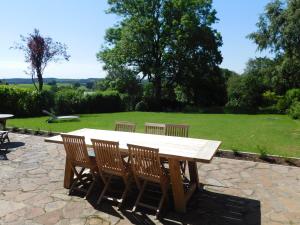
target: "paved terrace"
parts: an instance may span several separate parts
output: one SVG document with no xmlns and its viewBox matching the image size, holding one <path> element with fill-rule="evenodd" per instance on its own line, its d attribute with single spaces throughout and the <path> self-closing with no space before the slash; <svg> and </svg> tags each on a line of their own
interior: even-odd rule
<svg viewBox="0 0 300 225">
<path fill-rule="evenodd" d="M 68 190 L 63 188 L 64 163 L 65 154 L 61 145 L 49 144 L 45 143 L 43 137 L 14 134 L 10 134 L 12 142 L 8 153 L 0 152 L 0 157 L 9 159 L 0 161 L 0 224 L 59 224 L 63 225 L 72 224 L 157 224 L 161 222 L 171 224 L 237 224 L 244 225 L 251 224 L 255 225 L 264 224 L 300 224 L 300 168 L 219 158 L 215 158 L 211 164 L 198 164 L 200 181 L 204 184 L 204 189 L 193 196 L 188 208 L 188 213 L 184 215 L 177 214 L 170 209 L 162 221 L 155 220 L 153 213 L 140 213 L 134 214 L 130 212 L 131 206 L 135 196 L 129 197 L 128 204 L 122 211 L 118 211 L 114 205 L 109 202 L 104 201 L 101 207 L 95 207 L 95 202 L 100 190 L 94 189 L 95 196 L 85 201 L 81 196 L 68 196 Z"/>
</svg>

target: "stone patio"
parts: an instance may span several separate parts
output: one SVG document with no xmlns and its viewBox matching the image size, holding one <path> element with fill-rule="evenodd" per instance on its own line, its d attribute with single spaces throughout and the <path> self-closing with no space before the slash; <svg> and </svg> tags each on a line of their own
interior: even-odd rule
<svg viewBox="0 0 300 225">
<path fill-rule="evenodd" d="M 118 211 L 112 203 L 104 201 L 100 207 L 95 206 L 95 202 L 100 192 L 99 187 L 93 190 L 94 195 L 87 200 L 80 196 L 68 196 L 68 190 L 63 188 L 63 182 L 65 155 L 63 147 L 59 145 L 45 143 L 43 137 L 14 134 L 10 134 L 11 143 L 7 152 L 0 150 L 0 195 L 0 224 L 98 224 L 157 224 L 161 223 L 172 224 L 237 224 L 244 225 L 251 224 L 255 225 L 264 224 L 300 224 L 300 168 L 244 161 L 216 158 L 209 164 L 198 164 L 200 182 L 204 184 L 203 189 L 194 195 L 188 206 L 188 211 L 185 215 L 177 214 L 171 208 L 167 211 L 162 221 L 155 220 L 153 212 L 132 213 L 130 210 L 135 196 L 133 192 L 123 210 Z"/>
</svg>

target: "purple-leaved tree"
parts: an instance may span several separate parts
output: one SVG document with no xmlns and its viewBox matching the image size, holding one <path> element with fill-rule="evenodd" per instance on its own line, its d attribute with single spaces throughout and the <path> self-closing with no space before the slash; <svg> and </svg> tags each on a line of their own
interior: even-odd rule
<svg viewBox="0 0 300 225">
<path fill-rule="evenodd" d="M 68 61 L 70 57 L 67 53 L 67 46 L 61 43 L 53 41 L 53 39 L 49 37 L 45 37 L 41 35 L 38 29 L 34 29 L 33 33 L 32 33 L 27 36 L 21 36 L 21 42 L 11 48 L 21 50 L 25 53 L 25 62 L 30 64 L 26 73 L 30 75 L 33 83 L 37 91 L 42 91 L 43 87 L 43 74 L 45 69 L 50 62 L 57 62 L 61 60 L 66 60 Z M 38 87 L 36 84 L 36 79 L 38 82 Z"/>
</svg>

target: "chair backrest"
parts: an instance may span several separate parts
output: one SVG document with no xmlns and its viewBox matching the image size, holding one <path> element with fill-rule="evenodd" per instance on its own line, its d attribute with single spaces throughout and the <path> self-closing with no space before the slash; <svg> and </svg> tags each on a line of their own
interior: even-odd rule
<svg viewBox="0 0 300 225">
<path fill-rule="evenodd" d="M 98 168 L 99 168 L 101 172 L 104 172 L 117 175 L 121 175 L 125 173 L 125 168 L 124 164 L 119 148 L 119 143 L 117 142 L 108 141 L 95 139 L 91 139 L 95 153 Z"/>
<path fill-rule="evenodd" d="M 115 131 L 133 132 L 135 132 L 136 126 L 136 124 L 134 123 L 129 122 L 125 121 L 118 121 L 120 122 L 116 122 L 115 125 Z"/>
<path fill-rule="evenodd" d="M 169 136 L 186 137 L 188 137 L 189 127 L 188 125 L 180 124 L 182 125 L 172 124 L 166 124 L 166 135 Z"/>
<path fill-rule="evenodd" d="M 52 113 L 46 110 L 42 110 L 42 112 L 54 118 L 57 118 L 55 117 L 57 116 Z"/>
<path fill-rule="evenodd" d="M 129 154 L 131 166 L 134 176 L 147 180 L 149 180 L 155 182 L 160 182 L 160 178 L 163 176 L 159 155 L 159 149 L 152 148 L 141 146 L 128 144 Z"/>
<path fill-rule="evenodd" d="M 90 160 L 88 154 L 87 148 L 85 142 L 85 138 L 82 136 L 71 135 L 65 134 L 61 134 L 63 141 L 65 149 L 67 156 L 71 161 L 72 163 L 76 163 L 83 164 L 90 163 Z"/>
<path fill-rule="evenodd" d="M 165 124 L 155 123 L 145 123 L 145 133 L 148 134 L 165 135 L 166 128 Z"/>
</svg>

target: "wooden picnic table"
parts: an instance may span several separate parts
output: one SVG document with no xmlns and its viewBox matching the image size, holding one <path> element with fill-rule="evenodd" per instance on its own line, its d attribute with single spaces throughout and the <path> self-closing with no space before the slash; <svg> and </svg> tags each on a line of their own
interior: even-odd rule
<svg viewBox="0 0 300 225">
<path fill-rule="evenodd" d="M 6 126 L 6 120 L 15 116 L 12 114 L 0 114 L 0 124 L 2 125 L 2 129 L 5 130 Z"/>
<path fill-rule="evenodd" d="M 137 133 L 114 131 L 91 129 L 85 128 L 67 133 L 69 134 L 83 136 L 85 137 L 86 144 L 88 147 L 92 147 L 91 138 L 119 142 L 120 150 L 125 153 L 128 153 L 128 149 L 127 144 L 132 144 L 145 146 L 159 149 L 160 156 L 168 159 L 169 165 L 171 182 L 174 199 L 175 210 L 178 212 L 186 212 L 186 205 L 189 199 L 192 195 L 199 187 L 199 183 L 197 167 L 197 162 L 209 163 L 212 159 L 217 151 L 222 142 L 216 141 L 200 139 L 179 137 Z M 181 175 L 180 166 L 180 160 L 187 160 L 190 177 L 190 182 L 189 189 L 185 190 Z M 64 188 L 70 188 L 74 175 L 66 159 L 64 183 Z M 62 144 L 62 139 L 60 135 L 49 138 L 45 138 L 45 142 L 57 143 Z"/>
</svg>

